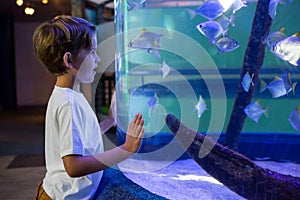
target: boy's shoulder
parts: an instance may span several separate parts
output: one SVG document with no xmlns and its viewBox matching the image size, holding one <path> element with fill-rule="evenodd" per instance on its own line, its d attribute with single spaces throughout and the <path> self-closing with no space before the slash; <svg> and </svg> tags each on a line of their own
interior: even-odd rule
<svg viewBox="0 0 300 200">
<path fill-rule="evenodd" d="M 50 97 L 49 102 L 49 103 L 53 103 L 58 105 L 67 104 L 73 104 L 77 102 L 81 102 L 84 97 L 82 93 L 77 92 L 69 88 L 64 88 L 55 86 Z"/>
</svg>

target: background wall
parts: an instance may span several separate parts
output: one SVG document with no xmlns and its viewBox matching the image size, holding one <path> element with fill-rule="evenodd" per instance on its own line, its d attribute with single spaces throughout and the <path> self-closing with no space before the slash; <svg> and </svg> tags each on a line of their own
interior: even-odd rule
<svg viewBox="0 0 300 200">
<path fill-rule="evenodd" d="M 17 106 L 31 106 L 46 105 L 54 84 L 54 79 L 51 75 L 42 64 L 40 64 L 34 54 L 32 44 L 32 36 L 35 29 L 40 23 L 38 22 L 15 22 L 15 48 L 16 78 Z"/>
</svg>

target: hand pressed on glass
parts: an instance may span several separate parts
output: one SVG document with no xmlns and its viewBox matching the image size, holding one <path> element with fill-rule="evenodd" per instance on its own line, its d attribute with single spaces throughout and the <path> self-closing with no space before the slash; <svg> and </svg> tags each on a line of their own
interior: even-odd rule
<svg viewBox="0 0 300 200">
<path fill-rule="evenodd" d="M 144 133 L 144 127 L 143 129 L 144 122 L 144 118 L 143 120 L 142 114 L 138 113 L 139 114 L 136 114 L 134 119 L 133 120 L 129 125 L 127 131 L 126 140 L 123 147 L 124 147 L 124 150 L 135 153 L 136 152 L 137 152 L 140 146 L 142 138 Z"/>
</svg>

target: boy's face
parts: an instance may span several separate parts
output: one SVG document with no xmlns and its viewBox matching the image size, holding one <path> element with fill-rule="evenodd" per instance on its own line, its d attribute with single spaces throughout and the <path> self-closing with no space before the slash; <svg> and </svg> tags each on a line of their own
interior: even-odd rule
<svg viewBox="0 0 300 200">
<path fill-rule="evenodd" d="M 97 54 L 97 38 L 95 34 L 92 39 L 92 44 L 90 49 L 82 49 L 75 60 L 77 66 L 76 67 L 78 70 L 77 76 L 76 78 L 82 83 L 89 83 L 93 82 L 95 74 L 96 74 L 95 70 L 97 67 L 97 63 L 101 60 Z"/>
</svg>

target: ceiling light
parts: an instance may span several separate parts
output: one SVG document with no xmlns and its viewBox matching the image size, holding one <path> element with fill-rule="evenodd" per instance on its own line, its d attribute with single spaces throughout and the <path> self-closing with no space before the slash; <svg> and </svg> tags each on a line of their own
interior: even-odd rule
<svg viewBox="0 0 300 200">
<path fill-rule="evenodd" d="M 33 15 L 35 11 L 34 8 L 30 7 L 26 7 L 24 10 L 25 14 L 28 15 Z"/>
<path fill-rule="evenodd" d="M 48 0 L 42 0 L 43 5 L 44 4 L 47 4 L 48 2 Z"/>
<path fill-rule="evenodd" d="M 19 6 L 22 6 L 23 4 L 23 0 L 16 0 L 16 4 Z"/>
</svg>

